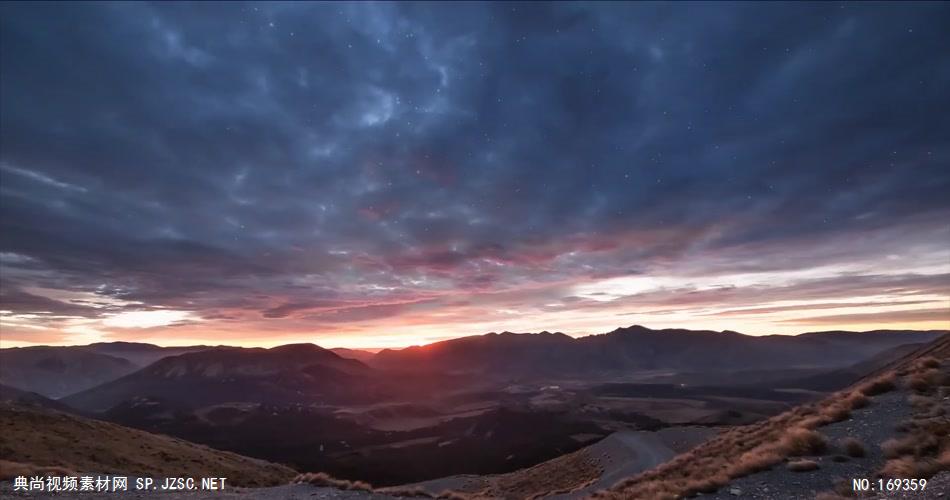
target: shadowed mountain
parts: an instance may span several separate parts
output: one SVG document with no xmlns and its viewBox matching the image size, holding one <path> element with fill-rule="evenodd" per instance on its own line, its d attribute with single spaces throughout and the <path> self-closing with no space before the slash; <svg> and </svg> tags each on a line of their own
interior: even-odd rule
<svg viewBox="0 0 950 500">
<path fill-rule="evenodd" d="M 92 389 L 68 397 L 63 400 L 76 408 L 97 411 L 106 410 L 120 402 L 142 397 L 171 401 L 184 406 L 201 406 L 229 402 L 248 402 L 274 404 L 346 402 L 365 400 L 373 396 L 361 391 L 361 381 L 371 374 L 371 369 L 358 361 L 343 358 L 330 351 L 311 344 L 293 344 L 268 349 L 221 347 L 162 359 L 139 371 Z"/>
<path fill-rule="evenodd" d="M 23 390 L 40 394 L 54 399 L 93 387 L 108 381 L 114 380 L 136 370 L 139 366 L 123 358 L 88 351 L 78 347 L 63 347 L 38 346 L 34 347 L 10 348 L 0 350 L 0 383 Z"/>
<path fill-rule="evenodd" d="M 773 388 L 789 388 L 822 392 L 836 390 L 847 386 L 877 369 L 899 358 L 920 348 L 921 343 L 910 343 L 887 349 L 869 358 L 842 368 L 788 368 L 758 369 L 727 371 L 687 371 L 661 374 L 645 378 L 643 382 L 705 386 L 733 387 L 750 386 L 765 386 Z"/>
<path fill-rule="evenodd" d="M 816 391 L 830 391 L 837 390 L 852 384 L 858 380 L 920 349 L 922 344 L 916 343 L 901 345 L 881 352 L 867 359 L 846 367 L 808 376 L 783 381 L 787 386 Z"/>
<path fill-rule="evenodd" d="M 833 368 L 851 365 L 900 345 L 932 341 L 944 332 L 892 331 L 816 333 L 793 336 L 778 335 L 768 336 L 750 336 L 731 331 L 700 331 L 677 329 L 652 330 L 641 326 L 616 329 L 609 334 L 584 337 L 577 340 L 600 361 L 599 366 L 609 370 L 647 369 L 711 371 L 730 371 L 740 369 L 813 368 Z"/>
<path fill-rule="evenodd" d="M 0 382 L 8 385 L 54 398 L 66 396 L 116 379 L 163 358 L 208 349 L 208 346 L 165 347 L 145 343 L 125 342 L 102 342 L 81 346 L 40 346 L 4 349 L 0 350 Z"/>
<path fill-rule="evenodd" d="M 162 358 L 209 349 L 210 346 L 163 347 L 152 344 L 132 342 L 120 342 L 107 342 L 95 343 L 85 346 L 77 346 L 77 348 L 97 353 L 125 359 L 140 367 L 146 366 Z"/>
<path fill-rule="evenodd" d="M 70 407 L 64 404 L 34 392 L 25 391 L 12 387 L 4 385 L 0 385 L 0 402 L 13 403 L 28 406 L 41 407 L 64 411 L 71 411 Z"/>
<path fill-rule="evenodd" d="M 360 349 L 340 348 L 332 348 L 331 351 L 344 358 L 357 360 L 365 363 L 371 360 L 376 354 L 375 352 Z"/>
<path fill-rule="evenodd" d="M 853 364 L 900 345 L 931 341 L 943 332 L 916 332 L 894 331 L 817 333 L 794 336 L 749 336 L 734 332 L 699 331 L 675 329 L 653 330 L 640 326 L 632 326 L 601 335 L 594 335 L 575 339 L 561 333 L 520 334 L 506 333 L 468 337 L 398 350 L 382 350 L 370 362 L 374 367 L 402 370 L 463 373 L 472 372 L 503 378 L 526 378 L 560 376 L 609 376 L 647 370 L 715 372 L 757 369 L 833 369 Z"/>
<path fill-rule="evenodd" d="M 538 334 L 521 334 L 508 332 L 494 333 L 466 337 L 398 350 L 387 349 L 379 352 L 371 361 L 372 366 L 389 369 L 411 371 L 433 371 L 449 373 L 482 373 L 486 375 L 513 376 L 523 376 L 561 371 L 570 366 L 572 362 L 585 360 L 584 353 L 577 351 L 578 344 L 576 340 L 562 333 L 543 332 Z"/>
</svg>

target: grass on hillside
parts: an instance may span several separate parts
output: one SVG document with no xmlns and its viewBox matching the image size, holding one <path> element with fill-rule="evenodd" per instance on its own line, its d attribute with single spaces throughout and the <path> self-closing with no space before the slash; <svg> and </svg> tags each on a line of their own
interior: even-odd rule
<svg viewBox="0 0 950 500">
<path fill-rule="evenodd" d="M 155 477 L 226 477 L 229 485 L 237 486 L 262 486 L 286 483 L 294 475 L 294 471 L 288 467 L 213 449 L 171 437 L 150 433 L 110 423 L 85 418 L 53 410 L 3 403 L 0 407 L 0 454 L 5 460 L 2 465 L 2 475 L 15 477 L 28 470 L 67 470 L 79 473 L 122 474 Z"/>
<path fill-rule="evenodd" d="M 912 366 L 905 378 L 906 387 L 914 392 L 906 398 L 913 411 L 911 419 L 899 427 L 906 432 L 903 436 L 890 439 L 880 444 L 881 448 L 888 460 L 877 474 L 881 477 L 892 478 L 927 478 L 940 471 L 950 470 L 950 419 L 947 420 L 945 407 L 940 400 L 945 397 L 944 392 L 950 384 L 950 376 L 938 369 L 940 362 L 931 356 L 919 360 Z"/>
<path fill-rule="evenodd" d="M 849 418 L 851 411 L 867 406 L 870 402 L 869 398 L 898 389 L 902 374 L 907 387 L 921 395 L 938 392 L 947 382 L 937 368 L 941 363 L 934 357 L 925 357 L 914 360 L 903 361 L 886 372 L 846 390 L 837 392 L 816 403 L 803 405 L 761 422 L 725 431 L 703 444 L 655 468 L 623 481 L 609 490 L 595 494 L 595 498 L 624 500 L 645 499 L 678 499 L 698 493 L 714 492 L 734 479 L 771 468 L 784 461 L 795 463 L 792 470 L 803 470 L 812 466 L 792 457 L 823 454 L 829 446 L 824 437 L 814 429 Z M 929 414 L 907 425 L 911 432 L 910 439 L 920 444 L 912 446 L 900 441 L 887 445 L 893 457 L 878 474 L 887 477 L 928 477 L 938 470 L 950 468 L 947 421 Z M 928 349 L 945 358 L 950 354 L 950 336 L 938 341 Z M 847 454 L 857 453 L 859 443 L 844 447 Z"/>
</svg>

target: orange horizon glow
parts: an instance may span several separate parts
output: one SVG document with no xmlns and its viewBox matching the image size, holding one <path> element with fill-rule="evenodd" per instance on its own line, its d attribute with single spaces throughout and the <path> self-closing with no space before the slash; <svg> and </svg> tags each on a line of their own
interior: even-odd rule
<svg viewBox="0 0 950 500">
<path fill-rule="evenodd" d="M 291 296 L 267 296 L 253 308 L 188 309 L 154 306 L 93 293 L 34 287 L 25 291 L 51 305 L 50 310 L 24 314 L 0 306 L 0 347 L 36 345 L 76 345 L 113 341 L 145 342 L 164 346 L 209 345 L 264 347 L 306 342 L 326 347 L 367 348 L 398 348 L 490 332 L 560 332 L 576 337 L 607 332 L 637 323 L 654 329 L 731 330 L 750 335 L 790 335 L 813 331 L 841 330 L 862 331 L 882 329 L 950 330 L 950 253 L 942 249 L 908 258 L 892 255 L 873 264 L 832 264 L 803 270 L 709 273 L 687 266 L 660 274 L 570 278 L 467 290 L 420 285 L 415 289 L 354 293 L 353 298 L 328 304 Z M 85 316 L 52 313 L 81 304 Z"/>
<path fill-rule="evenodd" d="M 794 312 L 769 313 L 756 311 L 767 307 L 757 306 L 744 318 L 738 319 L 731 307 L 707 308 L 701 313 L 686 311 L 619 312 L 592 319 L 589 315 L 555 315 L 542 321 L 527 317 L 516 320 L 442 324 L 425 322 L 429 317 L 405 317 L 398 323 L 378 323 L 363 324 L 351 329 L 341 328 L 321 333 L 286 331 L 279 335 L 268 328 L 221 329 L 202 324 L 168 327 L 154 326 L 143 328 L 107 328 L 99 330 L 81 325 L 70 327 L 70 334 L 58 341 L 34 342 L 12 339 L 7 334 L 14 326 L 4 317 L 0 348 L 21 347 L 36 345 L 83 345 L 95 342 L 125 341 L 150 343 L 162 346 L 221 345 L 268 348 L 291 343 L 313 343 L 327 348 L 378 349 L 396 349 L 491 332 L 513 331 L 518 333 L 559 332 L 575 337 L 606 333 L 617 328 L 638 324 L 654 329 L 730 330 L 753 336 L 770 335 L 795 335 L 808 332 L 838 330 L 856 331 L 889 330 L 950 330 L 950 301 L 945 297 L 936 296 L 910 306 L 893 305 L 847 305 L 843 302 L 808 310 L 808 302 L 782 303 L 777 308 L 802 307 Z M 917 320 L 905 321 L 900 318 L 909 315 L 923 317 Z M 373 330 L 386 331 L 386 335 L 372 334 Z"/>
</svg>

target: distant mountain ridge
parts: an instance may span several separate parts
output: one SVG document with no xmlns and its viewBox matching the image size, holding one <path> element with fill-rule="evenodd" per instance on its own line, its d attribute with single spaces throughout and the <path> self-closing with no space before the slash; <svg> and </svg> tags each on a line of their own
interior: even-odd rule
<svg viewBox="0 0 950 500">
<path fill-rule="evenodd" d="M 58 398 L 81 391 L 124 376 L 165 357 L 207 349 L 207 346 L 163 347 L 151 344 L 130 342 L 102 342 L 87 345 L 73 346 L 36 346 L 0 349 L 0 383 L 29 392 L 34 392 L 50 398 Z"/>
<path fill-rule="evenodd" d="M 212 346 L 199 345 L 195 346 L 165 347 L 147 343 L 116 341 L 95 343 L 85 346 L 77 346 L 86 350 L 125 359 L 141 367 L 146 366 L 162 358 L 181 354 L 209 349 Z"/>
<path fill-rule="evenodd" d="M 125 359 L 105 354 L 93 352 L 80 348 L 43 346 L 0 349 L 0 383 L 25 391 L 38 393 L 48 397 L 57 398 L 110 381 L 137 370 L 139 366 Z"/>
<path fill-rule="evenodd" d="M 850 365 L 900 345 L 928 342 L 942 335 L 945 331 L 908 331 L 834 332 L 827 337 L 821 334 L 750 336 L 731 331 L 718 332 L 675 329 L 655 330 L 635 325 L 604 334 L 573 338 L 562 333 L 516 334 L 508 332 L 456 339 L 398 350 L 382 350 L 369 361 L 369 365 L 383 369 L 456 372 L 479 371 L 505 377 L 521 377 L 584 374 L 613 374 L 639 370 L 727 371 L 762 368 L 836 368 Z"/>
<path fill-rule="evenodd" d="M 328 350 L 312 344 L 291 344 L 268 349 L 219 346 L 161 347 L 149 344 L 123 342 L 67 347 L 35 347 L 0 350 L 0 383 L 49 397 L 72 396 L 63 401 L 87 410 L 102 410 L 127 399 L 145 396 L 178 401 L 183 404 L 240 401 L 291 403 L 365 401 L 398 391 L 397 372 L 419 381 L 418 376 L 458 376 L 490 383 L 565 378 L 609 378 L 650 370 L 701 373 L 786 369 L 843 369 L 901 345 L 929 342 L 946 331 L 815 332 L 792 336 L 750 336 L 731 331 L 718 332 L 677 329 L 654 330 L 636 325 L 601 334 L 576 338 L 560 333 L 491 333 L 376 353 L 356 351 L 365 362 L 357 361 L 352 350 Z M 156 358 L 142 369 L 129 359 L 144 363 Z"/>
<path fill-rule="evenodd" d="M 361 349 L 341 348 L 332 348 L 331 351 L 344 358 L 353 359 L 363 362 L 366 362 L 372 359 L 376 354 L 376 352 Z"/>
</svg>

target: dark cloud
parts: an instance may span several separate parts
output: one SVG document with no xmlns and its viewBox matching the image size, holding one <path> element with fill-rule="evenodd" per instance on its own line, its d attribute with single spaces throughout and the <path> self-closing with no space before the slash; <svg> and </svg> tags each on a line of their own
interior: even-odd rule
<svg viewBox="0 0 950 500">
<path fill-rule="evenodd" d="M 44 307 L 88 314 L 84 305 L 41 304 L 20 290 L 27 285 L 88 292 L 113 299 L 201 312 L 204 318 L 236 318 L 228 309 L 251 309 L 264 318 L 307 317 L 320 324 L 398 315 L 447 292 L 479 293 L 618 276 L 788 270 L 830 264 L 874 262 L 892 253 L 934 254 L 950 244 L 950 142 L 950 65 L 946 56 L 950 7 L 943 3 L 646 4 L 512 3 L 482 4 L 260 3 L 5 3 L 0 6 L 0 190 L 5 309 L 28 312 Z M 574 309 L 588 304 L 566 287 L 526 292 L 521 304 L 544 299 Z M 890 286 L 856 275 L 848 286 Z M 804 292 L 835 299 L 836 294 L 812 284 Z"/>
<path fill-rule="evenodd" d="M 33 294 L 17 289 L 6 288 L 0 291 L 0 303 L 3 309 L 25 314 L 59 316 L 97 317 L 98 313 L 95 307 L 81 303 L 65 302 Z"/>
</svg>

